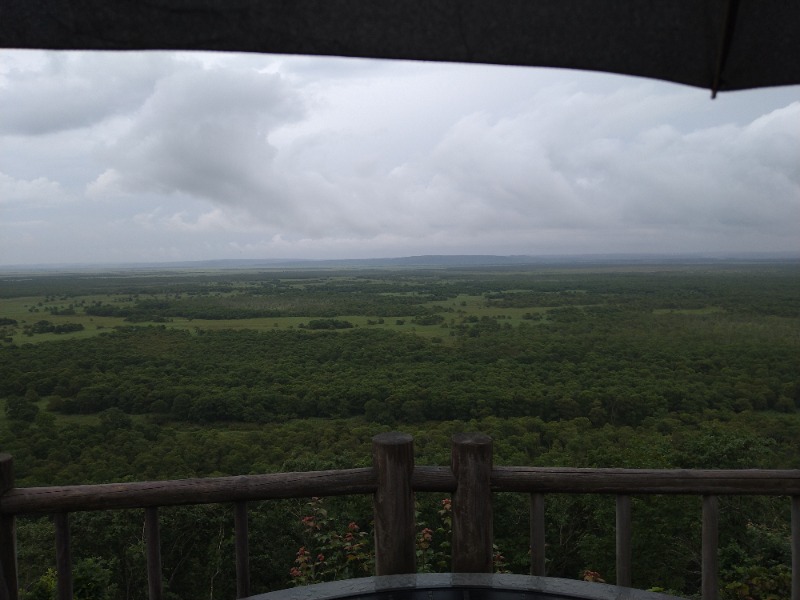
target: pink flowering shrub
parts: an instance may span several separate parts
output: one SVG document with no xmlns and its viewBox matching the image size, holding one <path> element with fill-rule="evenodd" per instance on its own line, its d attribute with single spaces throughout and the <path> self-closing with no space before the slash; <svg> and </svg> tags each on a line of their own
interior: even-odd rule
<svg viewBox="0 0 800 600">
<path fill-rule="evenodd" d="M 436 515 L 438 520 L 434 527 L 430 527 L 422 520 L 419 510 L 416 514 L 418 530 L 416 542 L 417 568 L 419 572 L 444 572 L 449 570 L 451 549 L 452 523 L 452 507 L 450 498 L 441 499 Z"/>
<path fill-rule="evenodd" d="M 374 556 L 371 537 L 356 523 L 351 521 L 343 532 L 338 530 L 338 523 L 328 515 L 322 498 L 312 498 L 307 504 L 307 514 L 301 518 L 305 538 L 307 543 L 298 550 L 293 567 L 289 571 L 293 585 L 304 585 L 339 579 L 352 578 L 371 574 L 374 567 Z"/>
<path fill-rule="evenodd" d="M 289 571 L 292 583 L 296 586 L 371 575 L 374 570 L 374 551 L 372 535 L 364 532 L 356 522 L 350 522 L 344 529 L 341 522 L 330 517 L 321 498 L 313 498 L 307 503 L 305 513 L 300 520 L 304 533 L 305 544 L 297 552 L 293 567 Z M 417 525 L 416 544 L 417 568 L 419 572 L 447 572 L 450 567 L 452 524 L 452 507 L 450 497 L 439 502 L 433 517 L 434 523 L 427 524 L 423 519 L 419 510 L 416 514 Z M 506 572 L 506 560 L 495 545 L 494 552 L 494 563 L 496 572 Z"/>
</svg>

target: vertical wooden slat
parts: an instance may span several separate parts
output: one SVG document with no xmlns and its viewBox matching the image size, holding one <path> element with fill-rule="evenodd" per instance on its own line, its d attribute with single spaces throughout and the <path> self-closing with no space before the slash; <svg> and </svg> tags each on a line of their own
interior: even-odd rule
<svg viewBox="0 0 800 600">
<path fill-rule="evenodd" d="M 243 501 L 239 501 L 234 504 L 235 549 L 236 567 L 237 598 L 244 598 L 251 595 L 250 590 L 249 554 L 248 535 L 248 521 L 247 502 Z"/>
<path fill-rule="evenodd" d="M 800 496 L 793 496 L 791 500 L 791 535 L 792 557 L 792 583 L 791 600 L 800 600 Z"/>
<path fill-rule="evenodd" d="M 149 600 L 162 600 L 163 594 L 159 521 L 158 507 L 150 507 L 145 509 L 145 529 L 147 561 L 148 586 Z"/>
<path fill-rule="evenodd" d="M 702 522 L 702 600 L 717 600 L 718 594 L 718 532 L 719 520 L 718 497 L 714 495 L 704 495 L 703 499 Z"/>
<path fill-rule="evenodd" d="M 452 551 L 452 571 L 458 573 L 491 573 L 493 569 L 493 521 L 491 495 L 492 441 L 487 435 L 466 433 L 453 436 L 451 468 L 457 482 L 452 504 L 453 526 Z"/>
<path fill-rule="evenodd" d="M 56 558 L 57 570 L 57 596 L 58 600 L 73 600 L 72 566 L 70 540 L 69 519 L 68 513 L 58 513 L 54 515 L 55 529 Z"/>
<path fill-rule="evenodd" d="M 545 494 L 537 493 L 530 494 L 530 527 L 531 575 L 538 576 L 546 576 L 545 527 Z"/>
<path fill-rule="evenodd" d="M 0 515 L 0 599 L 18 600 L 18 586 L 15 515 Z M 13 460 L 12 456 L 6 453 L 0 453 L 0 496 L 14 487 L 14 479 Z"/>
<path fill-rule="evenodd" d="M 415 519 L 414 512 L 414 495 L 411 484 L 411 479 L 414 467 L 413 438 L 407 434 L 395 432 L 389 432 L 376 435 L 373 439 L 373 466 L 376 472 L 377 488 L 374 498 L 375 572 L 378 576 L 385 575 L 416 573 Z"/>
<path fill-rule="evenodd" d="M 632 584 L 632 532 L 631 509 L 631 497 L 627 495 L 616 495 L 616 584 L 620 586 L 625 586 L 630 587 Z"/>
</svg>

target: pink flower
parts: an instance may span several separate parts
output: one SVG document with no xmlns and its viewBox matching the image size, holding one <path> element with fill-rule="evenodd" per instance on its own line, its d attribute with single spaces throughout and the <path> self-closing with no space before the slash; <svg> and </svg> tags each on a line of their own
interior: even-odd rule
<svg viewBox="0 0 800 600">
<path fill-rule="evenodd" d="M 585 570 L 583 574 L 583 579 L 584 581 L 605 583 L 605 581 L 598 572 L 589 570 Z"/>
</svg>

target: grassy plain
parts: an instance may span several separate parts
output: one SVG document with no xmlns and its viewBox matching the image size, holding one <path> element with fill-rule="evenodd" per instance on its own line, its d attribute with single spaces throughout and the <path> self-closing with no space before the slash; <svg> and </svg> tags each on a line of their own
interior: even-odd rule
<svg viewBox="0 0 800 600">
<path fill-rule="evenodd" d="M 671 264 L 480 268 L 246 270 L 91 273 L 0 274 L 0 451 L 12 453 L 19 485 L 52 485 L 353 467 L 369 465 L 370 438 L 391 428 L 413 434 L 420 464 L 449 464 L 449 438 L 457 431 L 481 431 L 493 437 L 497 465 L 658 468 L 798 468 L 800 464 L 800 264 Z M 670 510 L 636 497 L 637 587 L 660 586 L 691 597 L 698 593 L 699 507 L 670 497 Z M 787 505 L 758 500 L 723 511 L 721 581 L 747 585 L 752 576 L 783 578 L 790 562 Z M 549 575 L 572 578 L 589 568 L 613 580 L 613 498 L 551 498 L 547 504 Z M 232 549 L 228 507 L 165 511 L 165 548 L 174 547 L 166 536 L 193 541 L 195 554 L 165 554 L 165 568 L 177 574 L 170 592 L 177 597 L 233 597 L 233 573 L 224 575 L 208 560 Z M 141 549 L 141 516 L 77 515 L 75 564 L 90 566 L 138 600 L 147 588 Z M 250 507 L 255 539 L 281 542 L 255 545 L 259 590 L 285 586 L 303 534 L 299 504 L 289 518 L 268 502 Z M 495 533 L 515 572 L 528 572 L 526 498 L 516 497 L 514 507 L 503 495 L 496 516 Z M 52 531 L 42 536 L 39 522 L 20 522 L 22 578 L 30 584 L 46 582 L 52 555 Z M 344 527 L 354 518 L 351 505 L 338 504 Z M 47 327 L 82 326 L 67 333 L 47 332 Z M 361 526 L 369 527 L 368 505 Z"/>
<path fill-rule="evenodd" d="M 744 348 L 764 343 L 796 348 L 800 342 L 798 299 L 800 295 L 800 264 L 790 263 L 663 264 L 523 266 L 511 268 L 477 268 L 240 270 L 94 273 L 42 273 L 25 275 L 0 273 L 0 349 L 31 344 L 88 340 L 105 333 L 154 327 L 199 334 L 235 331 L 324 333 L 365 330 L 409 334 L 439 346 L 453 348 L 467 338 L 485 336 L 511 340 L 520 329 L 544 327 L 542 339 L 557 340 L 599 338 L 605 343 L 614 338 L 637 344 L 681 346 L 684 337 L 697 346 L 696 355 L 708 344 L 740 344 Z M 776 388 L 771 395 L 792 395 Z"/>
<path fill-rule="evenodd" d="M 111 304 L 119 308 L 134 307 L 138 299 L 126 294 L 80 294 L 80 283 L 76 282 L 75 295 L 52 296 L 46 293 L 40 296 L 0 297 L 0 316 L 18 321 L 19 326 L 6 333 L 6 343 L 37 343 L 67 339 L 82 339 L 132 324 L 123 316 L 93 316 L 83 312 L 83 307 L 94 303 Z M 200 329 L 214 331 L 230 329 L 262 331 L 297 328 L 315 318 L 326 318 L 327 314 L 320 313 L 303 316 L 279 316 L 244 318 L 217 318 L 213 319 L 172 317 L 167 321 L 146 319 L 135 323 L 140 326 L 157 325 L 194 332 Z M 448 316 L 448 325 L 471 318 L 499 319 L 513 326 L 520 325 L 526 313 L 546 314 L 548 307 L 518 308 L 512 307 L 500 308 L 488 306 L 483 295 L 459 293 L 451 299 L 419 302 L 419 306 L 431 312 L 442 312 Z M 412 333 L 427 338 L 442 337 L 441 324 L 425 325 L 411 322 L 411 316 L 387 317 L 343 313 L 335 315 L 337 319 L 348 321 L 356 327 L 367 327 Z M 80 331 L 26 335 L 23 328 L 45 319 L 54 325 L 79 324 L 84 327 Z M 146 297 L 152 300 L 168 300 L 174 298 L 176 294 L 154 292 Z M 171 282 L 192 279 L 194 275 L 189 272 L 175 275 Z M 335 274 L 330 275 L 329 282 L 347 282 L 352 278 Z M 301 280 L 291 283 L 296 289 L 306 289 L 308 282 Z M 58 314 L 71 306 L 75 306 L 75 314 Z M 221 300 L 232 294 L 218 294 L 212 297 Z M 244 287 L 237 295 L 248 293 Z"/>
</svg>

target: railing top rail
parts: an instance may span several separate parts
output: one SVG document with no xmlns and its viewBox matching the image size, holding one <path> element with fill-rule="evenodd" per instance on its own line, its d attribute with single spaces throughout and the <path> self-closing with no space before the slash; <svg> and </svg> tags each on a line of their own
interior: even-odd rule
<svg viewBox="0 0 800 600">
<path fill-rule="evenodd" d="M 495 467 L 492 474 L 492 486 L 495 491 L 552 493 L 662 494 L 779 495 L 800 495 L 800 470 L 774 470 L 752 469 L 741 470 L 715 469 L 632 469 L 598 468 L 594 469 L 555 467 Z"/>
<path fill-rule="evenodd" d="M 27 514 L 101 510 L 275 499 L 374 493 L 378 483 L 372 467 L 341 470 L 298 472 L 160 481 L 23 488 L 15 488 L 0 496 L 0 514 Z M 800 495 L 800 470 L 680 470 L 543 467 L 494 467 L 491 477 L 492 490 L 496 492 L 638 494 Z M 413 491 L 450 493 L 456 490 L 456 481 L 449 467 L 416 466 L 412 478 Z"/>
<path fill-rule="evenodd" d="M 374 473 L 371 468 L 341 470 L 298 472 L 141 482 L 22 488 L 15 488 L 0 497 L 0 514 L 25 514 L 139 508 L 188 504 L 200 504 L 255 500 L 374 493 L 376 486 Z"/>
</svg>

